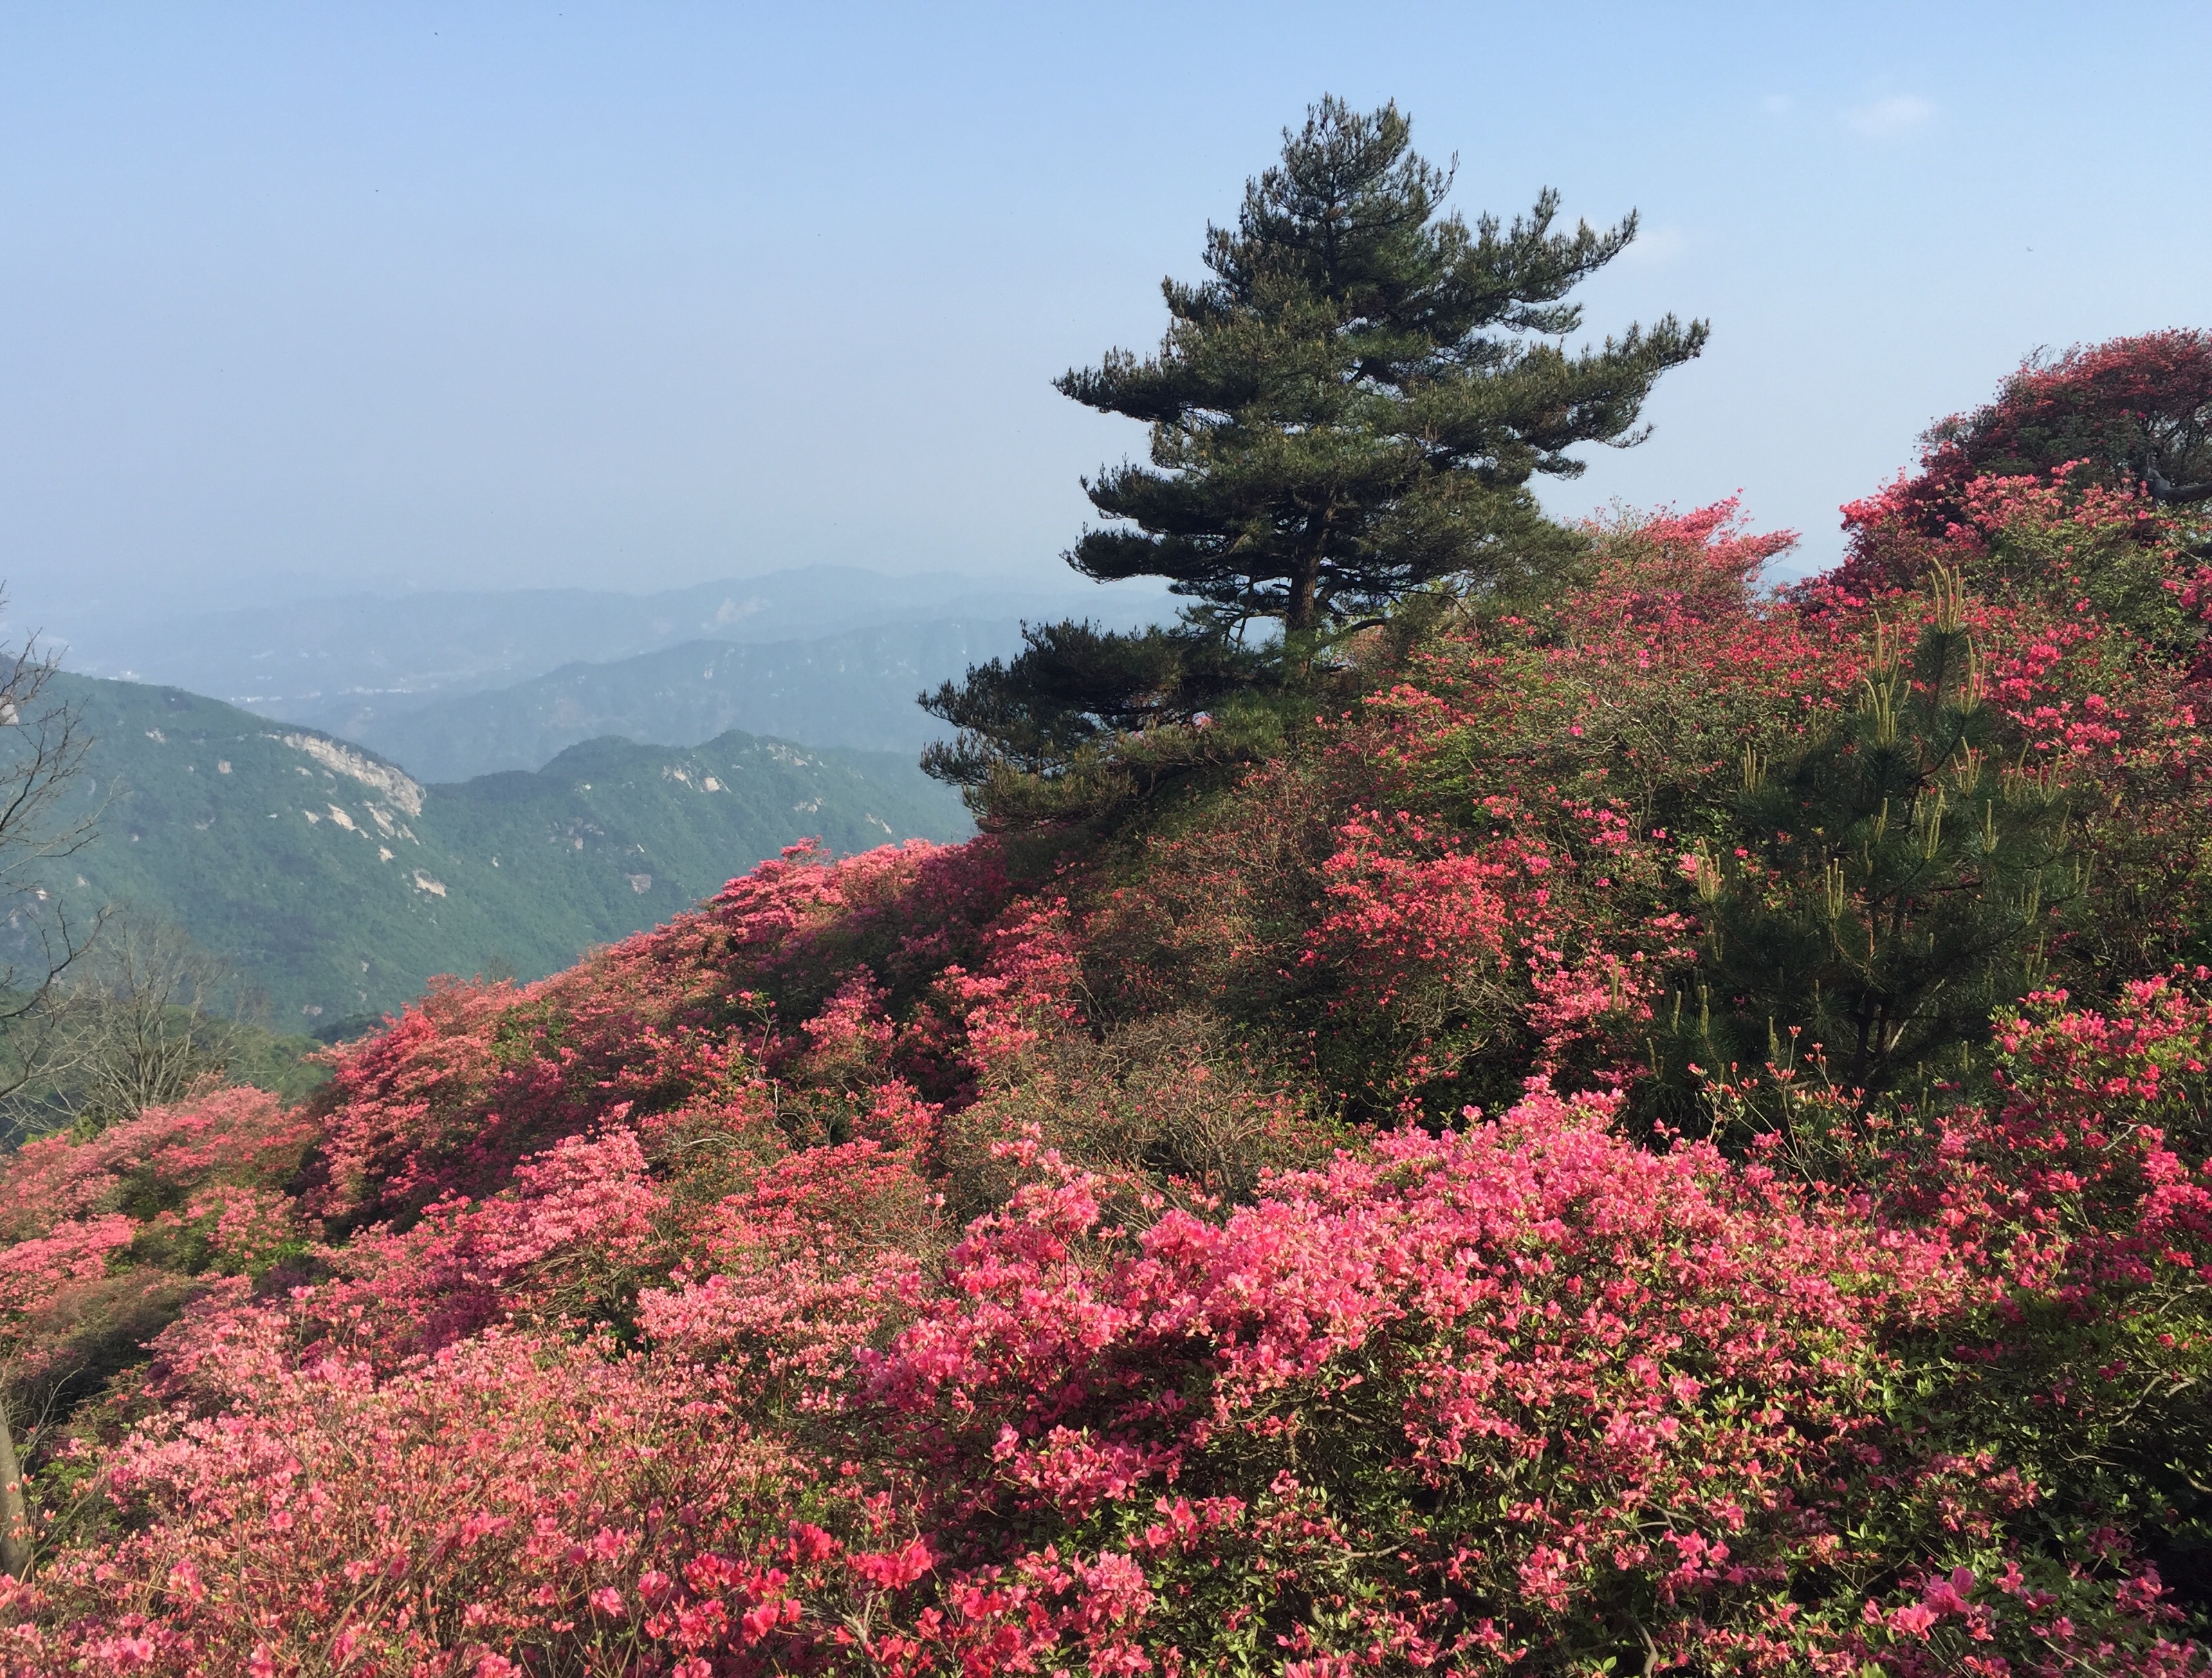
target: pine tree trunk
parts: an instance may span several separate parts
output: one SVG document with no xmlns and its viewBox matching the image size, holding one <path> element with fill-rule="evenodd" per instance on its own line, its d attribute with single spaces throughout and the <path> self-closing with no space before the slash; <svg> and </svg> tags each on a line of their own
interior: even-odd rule
<svg viewBox="0 0 2212 1678">
<path fill-rule="evenodd" d="M 21 1579 L 27 1576 L 30 1563 L 30 1529 L 21 1469 L 5 1401 L 0 1399 L 0 1574 Z"/>
<path fill-rule="evenodd" d="M 1285 629 L 1292 633 L 1313 629 L 1318 623 L 1317 592 L 1321 562 L 1318 555 L 1302 562 L 1293 575 L 1285 607 Z"/>
<path fill-rule="evenodd" d="M 1318 586 L 1333 515 L 1325 510 L 1309 518 L 1306 536 L 1306 550 L 1300 557 L 1290 580 L 1289 597 L 1285 604 L 1285 629 L 1291 632 L 1308 631 L 1318 627 Z"/>
</svg>

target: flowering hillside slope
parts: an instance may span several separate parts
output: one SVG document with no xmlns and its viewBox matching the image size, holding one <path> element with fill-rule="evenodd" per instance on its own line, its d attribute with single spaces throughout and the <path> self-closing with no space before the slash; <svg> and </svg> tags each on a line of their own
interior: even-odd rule
<svg viewBox="0 0 2212 1678">
<path fill-rule="evenodd" d="M 1972 519 L 1937 533 L 1863 508 L 1852 566 L 1774 600 L 1752 585 L 1782 541 L 1742 532 L 1726 507 L 1594 530 L 1582 571 L 1540 603 L 1425 602 L 1316 676 L 1316 714 L 1264 756 L 1209 753 L 1206 724 L 1125 748 L 1212 765 L 1095 817 L 831 860 L 802 847 L 696 909 L 535 985 L 445 985 L 333 1059 L 330 1083 L 298 1111 L 243 1091 L 21 1150 L 0 1178 L 0 1350 L 26 1430 L 27 1554 L 0 1592 L 0 1672 L 295 1674 L 1418 1672 L 2203 1673 L 2212 1591 L 2212 1011 L 2197 614 L 2212 586 L 2177 514 L 2061 471 L 1972 486 Z"/>
</svg>

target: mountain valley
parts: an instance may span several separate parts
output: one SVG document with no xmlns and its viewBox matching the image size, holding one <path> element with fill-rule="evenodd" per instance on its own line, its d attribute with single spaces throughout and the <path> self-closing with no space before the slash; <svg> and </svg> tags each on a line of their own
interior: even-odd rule
<svg viewBox="0 0 2212 1678">
<path fill-rule="evenodd" d="M 62 675 L 53 692 L 77 710 L 94 742 L 61 814 L 94 824 L 96 838 L 45 867 L 40 889 L 46 907 L 85 927 L 104 906 L 120 903 L 173 922 L 268 994 L 277 1026 L 330 1036 L 398 1006 L 437 973 L 538 976 L 568 964 L 586 948 L 664 921 L 766 856 L 811 837 L 841 853 L 907 837 L 956 838 L 972 830 L 957 796 L 921 775 L 909 755 L 814 749 L 730 729 L 693 748 L 665 748 L 604 738 L 574 744 L 542 768 L 428 785 L 373 752 L 325 733 L 284 726 L 178 689 Z"/>
<path fill-rule="evenodd" d="M 946 729 L 915 702 L 916 694 L 986 660 L 1016 654 L 1022 646 L 1020 619 L 1006 617 L 871 626 L 817 640 L 749 644 L 701 640 L 614 661 L 574 663 L 509 687 L 437 697 L 416 708 L 364 717 L 352 736 L 427 779 L 456 780 L 501 769 L 535 769 L 569 746 L 606 734 L 665 744 L 687 744 L 735 728 L 838 747 L 896 753 L 908 759 Z"/>
<path fill-rule="evenodd" d="M 12 602 L 10 623 L 42 627 L 74 672 L 204 693 L 256 714 L 364 741 L 408 712 L 446 698 L 508 687 L 581 662 L 609 665 L 701 641 L 730 644 L 806 643 L 872 629 L 891 658 L 917 663 L 929 684 L 959 675 L 965 664 L 944 662 L 947 625 L 1003 624 L 1072 615 L 1123 626 L 1169 616 L 1169 597 L 1152 585 L 1092 585 L 1062 575 L 1030 583 L 942 572 L 896 576 L 852 567 L 806 566 L 646 594 L 584 588 L 431 592 L 303 598 L 215 611 L 177 612 L 167 602 L 65 608 L 58 619 L 40 615 L 35 598 Z M 651 731 L 639 737 L 689 745 L 718 730 L 682 738 Z M 908 687 L 893 706 L 919 722 Z M 783 732 L 780 726 L 733 718 L 751 732 Z M 810 698 L 836 703 L 835 683 Z M 816 729 L 793 727 L 802 739 L 823 738 Z"/>
</svg>

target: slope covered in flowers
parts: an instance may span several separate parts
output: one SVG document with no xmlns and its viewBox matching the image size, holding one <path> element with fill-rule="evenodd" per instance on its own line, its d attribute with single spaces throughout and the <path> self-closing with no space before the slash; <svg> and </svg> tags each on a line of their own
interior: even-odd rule
<svg viewBox="0 0 2212 1678">
<path fill-rule="evenodd" d="M 2064 473 L 1970 484 L 1971 519 L 1942 531 L 1865 508 L 1851 565 L 1776 600 L 1753 586 L 1781 541 L 1741 532 L 1726 507 L 1595 530 L 1582 572 L 1540 602 L 1428 604 L 1346 651 L 1304 722 L 1268 756 L 1168 781 L 1139 811 L 836 860 L 797 850 L 677 920 L 534 986 L 446 985 L 335 1060 L 329 1085 L 297 1112 L 241 1091 L 22 1150 L 0 1177 L 0 1349 L 28 1430 L 33 1564 L 0 1590 L 0 1672 L 25 1673 L 1478 1672 L 2202 1673 L 2212 1496 L 2212 1073 L 2197 618 L 2207 581 L 2169 514 Z"/>
</svg>

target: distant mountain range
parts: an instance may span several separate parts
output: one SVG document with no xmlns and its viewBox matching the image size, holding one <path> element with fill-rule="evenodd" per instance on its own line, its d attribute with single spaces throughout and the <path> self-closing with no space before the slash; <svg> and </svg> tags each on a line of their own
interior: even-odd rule
<svg viewBox="0 0 2212 1678">
<path fill-rule="evenodd" d="M 373 751 L 323 732 L 287 726 L 179 689 L 65 675 L 56 690 L 77 707 L 96 740 L 70 803 L 75 813 L 98 815 L 98 840 L 48 869 L 48 901 L 82 921 L 105 903 L 126 901 L 174 921 L 271 995 L 277 1026 L 323 1031 L 399 1006 L 438 972 L 502 971 L 529 978 L 568 964 L 583 948 L 658 922 L 787 844 L 817 835 L 841 852 L 911 836 L 952 839 L 971 830 L 957 797 L 920 775 L 910 756 L 810 748 L 732 730 L 686 750 L 599 738 L 568 747 L 540 769 L 428 785 Z"/>
<path fill-rule="evenodd" d="M 811 643 L 865 629 L 883 632 L 870 651 L 896 665 L 899 680 L 940 680 L 960 672 L 943 660 L 981 627 L 1074 615 L 1124 625 L 1168 616 L 1169 599 L 1149 585 L 1093 586 L 1065 574 L 1030 584 L 944 573 L 894 576 L 850 568 L 810 566 L 646 595 L 577 589 L 424 593 L 298 599 L 198 614 L 154 609 L 139 617 L 114 603 L 44 627 L 67 648 L 68 666 L 84 674 L 178 686 L 269 716 L 361 740 L 380 733 L 403 714 L 442 699 L 522 684 L 580 662 L 611 664 L 704 641 L 732 644 Z M 765 680 L 781 716 L 809 719 L 801 654 L 784 660 L 793 676 Z M 638 738 L 685 745 L 707 735 L 677 732 L 631 709 Z M 757 733 L 784 727 L 737 713 L 732 721 Z M 714 710 L 714 701 L 685 701 L 687 717 Z M 904 749 L 920 742 L 908 734 L 877 734 Z M 799 738 L 829 739 L 820 728 L 792 727 Z M 891 708 L 912 713 L 910 687 Z M 835 684 L 816 696 L 838 707 Z M 687 652 L 671 668 L 703 662 Z M 858 666 L 832 656 L 836 669 L 848 673 Z M 409 762 L 418 774 L 447 773 Z"/>
<path fill-rule="evenodd" d="M 945 730 L 915 702 L 918 693 L 987 659 L 1012 655 L 1022 646 L 1018 619 L 941 621 L 860 629 L 817 640 L 742 646 L 702 640 L 609 663 L 576 663 L 511 687 L 439 698 L 414 709 L 365 720 L 356 737 L 422 778 L 450 781 L 501 769 L 534 768 L 580 741 L 610 734 L 665 744 L 707 739 L 734 727 L 828 746 L 899 752 L 909 760 Z"/>
</svg>

